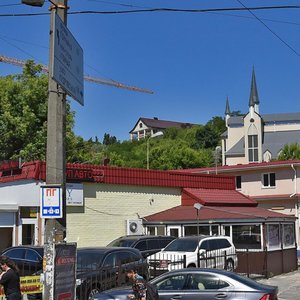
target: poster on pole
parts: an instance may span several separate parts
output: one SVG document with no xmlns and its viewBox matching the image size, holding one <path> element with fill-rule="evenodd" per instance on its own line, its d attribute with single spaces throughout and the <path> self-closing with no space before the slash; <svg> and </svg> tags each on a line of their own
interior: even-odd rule
<svg viewBox="0 0 300 300">
<path fill-rule="evenodd" d="M 67 244 L 55 244 L 54 272 L 54 291 L 53 296 L 54 294 L 53 300 L 74 300 L 76 295 L 76 261 L 77 247 L 76 243 L 69 243 Z"/>
</svg>

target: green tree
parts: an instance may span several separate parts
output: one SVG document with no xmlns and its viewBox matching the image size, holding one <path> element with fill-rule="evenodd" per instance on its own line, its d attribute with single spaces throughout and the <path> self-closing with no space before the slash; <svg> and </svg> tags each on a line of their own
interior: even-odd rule
<svg viewBox="0 0 300 300">
<path fill-rule="evenodd" d="M 0 128 L 1 132 L 0 141 L 0 160 L 9 159 L 20 157 L 25 160 L 29 160 L 40 159 L 45 160 L 46 152 L 47 124 L 47 109 L 48 87 L 48 77 L 41 73 L 41 66 L 33 64 L 33 61 L 28 61 L 25 65 L 21 74 L 0 77 Z M 67 146 L 70 153 L 72 146 L 71 140 L 75 137 L 73 132 L 74 118 L 74 113 L 71 112 L 69 104 L 67 104 Z"/>
<path fill-rule="evenodd" d="M 116 137 L 114 136 L 109 135 L 111 134 L 106 133 L 104 134 L 103 143 L 105 145 L 109 145 L 116 144 L 118 142 Z"/>
<path fill-rule="evenodd" d="M 216 116 L 209 120 L 206 125 L 208 126 L 216 132 L 219 136 L 226 131 L 226 126 L 225 121 L 222 117 L 218 116 Z"/>
<path fill-rule="evenodd" d="M 285 160 L 300 159 L 300 145 L 297 143 L 291 143 L 293 144 L 288 144 L 284 145 L 284 146 L 278 157 L 278 160 Z"/>
</svg>

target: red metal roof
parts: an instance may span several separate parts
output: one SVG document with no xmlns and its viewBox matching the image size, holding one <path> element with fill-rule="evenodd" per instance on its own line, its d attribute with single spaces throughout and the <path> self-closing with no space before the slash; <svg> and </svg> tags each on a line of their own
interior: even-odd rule
<svg viewBox="0 0 300 300">
<path fill-rule="evenodd" d="M 267 210 L 263 208 L 257 207 L 243 207 L 231 206 L 233 207 L 223 206 L 217 207 L 203 206 L 199 211 L 199 221 L 228 220 L 235 220 L 240 219 L 244 220 L 255 219 L 262 219 L 266 220 L 279 219 L 277 218 L 283 219 L 294 220 L 295 217 Z M 176 222 L 181 221 L 187 222 L 188 221 L 196 221 L 197 219 L 196 209 L 192 206 L 184 206 L 182 205 L 166 210 L 162 212 L 143 217 L 147 222 L 168 222 L 172 221 Z"/>
<path fill-rule="evenodd" d="M 208 189 L 198 188 L 200 189 L 188 188 L 184 188 L 182 194 L 182 205 L 192 205 L 197 202 L 201 203 L 202 205 L 209 206 L 257 206 L 257 202 L 255 200 L 248 197 L 235 190 L 228 190 Z"/>
<path fill-rule="evenodd" d="M 234 177 L 220 175 L 220 176 L 201 174 L 191 174 L 176 173 L 168 171 L 148 170 L 144 169 L 122 168 L 76 164 L 67 164 L 66 169 L 67 182 L 85 182 L 85 181 L 101 183 L 148 186 L 174 187 L 179 188 L 191 187 L 196 188 L 212 188 L 226 190 L 231 190 L 235 189 L 235 182 Z M 23 163 L 20 173 L 13 176 L 4 176 L 0 165 L 0 182 L 10 182 L 18 180 L 30 179 L 46 181 L 46 166 L 45 162 L 38 161 Z"/>
<path fill-rule="evenodd" d="M 296 164 L 300 165 L 300 160 L 294 160 L 275 161 L 267 162 L 255 163 L 243 164 L 219 166 L 217 168 L 217 172 L 222 172 L 238 170 L 244 170 L 262 168 L 274 167 L 291 166 L 291 164 Z M 209 168 L 197 168 L 191 169 L 175 170 L 172 172 L 191 173 L 198 173 L 211 174 L 215 174 L 216 172 L 216 167 L 211 167 Z"/>
</svg>

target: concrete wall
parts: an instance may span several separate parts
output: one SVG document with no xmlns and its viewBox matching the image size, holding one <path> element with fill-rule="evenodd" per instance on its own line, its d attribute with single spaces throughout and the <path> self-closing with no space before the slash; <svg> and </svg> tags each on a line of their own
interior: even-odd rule
<svg viewBox="0 0 300 300">
<path fill-rule="evenodd" d="M 77 242 L 79 247 L 86 246 L 105 246 L 114 239 L 127 234 L 126 220 L 131 219 L 136 219 L 174 207 L 181 204 L 181 190 L 178 188 L 168 188 L 152 187 L 132 186 L 112 185 L 106 184 L 84 183 L 84 207 L 68 207 L 67 212 L 67 238 L 69 242 Z"/>
</svg>

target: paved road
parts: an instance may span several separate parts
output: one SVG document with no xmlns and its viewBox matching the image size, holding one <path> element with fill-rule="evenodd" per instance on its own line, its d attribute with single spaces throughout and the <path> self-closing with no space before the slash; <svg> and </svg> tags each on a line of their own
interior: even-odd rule
<svg viewBox="0 0 300 300">
<path fill-rule="evenodd" d="M 263 279 L 258 281 L 264 283 L 271 285 L 275 285 L 278 286 L 279 290 L 279 300 L 295 300 L 300 299 L 300 270 L 299 270 L 285 274 L 275 276 L 269 279 Z"/>
</svg>

